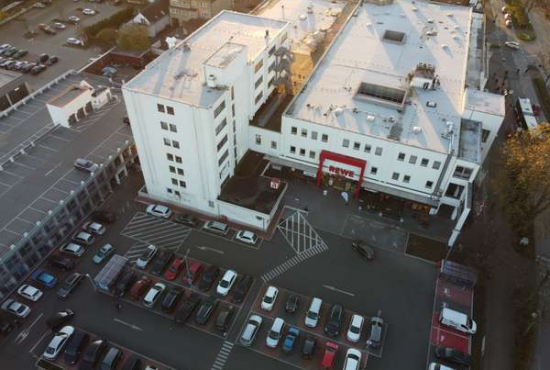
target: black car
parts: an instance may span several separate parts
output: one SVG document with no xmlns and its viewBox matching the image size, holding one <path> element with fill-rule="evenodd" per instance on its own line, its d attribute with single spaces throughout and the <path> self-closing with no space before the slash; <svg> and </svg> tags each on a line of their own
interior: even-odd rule
<svg viewBox="0 0 550 370">
<path fill-rule="evenodd" d="M 214 283 L 218 277 L 220 273 L 220 268 L 214 265 L 210 265 L 204 272 L 200 281 L 199 282 L 198 286 L 199 290 L 204 292 L 209 291 Z"/>
<path fill-rule="evenodd" d="M 58 298 L 62 299 L 66 299 L 73 291 L 82 281 L 84 275 L 80 273 L 74 272 L 68 276 L 64 283 L 59 289 L 57 293 Z"/>
<path fill-rule="evenodd" d="M 50 66 L 58 62 L 59 61 L 59 57 L 55 56 L 51 56 L 45 63 L 45 65 Z"/>
<path fill-rule="evenodd" d="M 119 348 L 115 347 L 110 347 L 108 350 L 99 367 L 99 370 L 114 370 L 119 362 L 122 358 L 122 352 Z"/>
<path fill-rule="evenodd" d="M 50 257 L 48 261 L 51 266 L 61 270 L 67 271 L 73 269 L 74 267 L 74 261 L 71 259 L 66 257 L 62 257 L 57 255 L 53 255 L 55 256 Z"/>
<path fill-rule="evenodd" d="M 169 291 L 164 298 L 162 302 L 161 307 L 162 311 L 167 312 L 172 312 L 183 295 L 184 292 L 180 289 L 174 288 Z"/>
<path fill-rule="evenodd" d="M 38 58 L 38 63 L 43 64 L 41 63 L 45 63 L 49 58 L 49 55 L 45 53 L 42 53 Z"/>
<path fill-rule="evenodd" d="M 307 335 L 304 341 L 301 352 L 301 356 L 306 359 L 312 359 L 313 357 L 316 346 L 316 340 L 315 336 Z"/>
<path fill-rule="evenodd" d="M 435 349 L 435 354 L 437 358 L 445 360 L 466 366 L 470 365 L 471 360 L 470 356 L 457 349 L 449 347 L 444 347 L 440 346 Z"/>
<path fill-rule="evenodd" d="M 153 263 L 151 269 L 151 273 L 155 275 L 159 276 L 163 275 L 165 271 L 169 266 L 172 262 L 175 256 L 174 251 L 162 250 L 156 259 Z"/>
<path fill-rule="evenodd" d="M 135 356 L 134 356 L 132 357 L 131 357 L 125 362 L 123 368 L 120 370 L 142 370 L 142 361 L 139 357 Z"/>
<path fill-rule="evenodd" d="M 340 332 L 340 328 L 342 324 L 344 315 L 344 310 L 341 305 L 335 304 L 332 308 L 329 317 L 323 331 L 329 336 L 332 337 L 337 337 Z"/>
<path fill-rule="evenodd" d="M 294 294 L 293 294 L 288 297 L 288 298 L 286 302 L 285 309 L 286 312 L 290 314 L 294 314 L 297 310 L 299 305 L 299 296 Z"/>
<path fill-rule="evenodd" d="M 31 71 L 36 65 L 35 63 L 27 63 L 23 68 L 22 66 L 21 71 L 25 73 L 27 73 Z"/>
<path fill-rule="evenodd" d="M 31 74 L 36 75 L 40 73 L 46 69 L 46 66 L 41 64 L 36 65 L 38 66 L 33 67 L 30 71 Z"/>
<path fill-rule="evenodd" d="M 76 330 L 74 334 L 71 337 L 64 351 L 64 359 L 67 364 L 73 365 L 79 360 L 82 350 L 86 347 L 89 342 L 90 338 L 89 334 L 79 330 Z"/>
<path fill-rule="evenodd" d="M 198 219 L 197 218 L 190 215 L 184 214 L 176 214 L 173 220 L 176 222 L 192 228 L 196 227 L 198 223 Z"/>
<path fill-rule="evenodd" d="M 375 252 L 373 248 L 365 243 L 365 242 L 358 240 L 353 242 L 352 243 L 352 248 L 357 252 L 365 259 L 369 261 L 374 260 L 375 256 Z"/>
<path fill-rule="evenodd" d="M 78 370 L 93 370 L 107 348 L 108 344 L 107 340 L 102 339 L 98 339 L 91 343 L 86 350 L 78 368 Z"/>
<path fill-rule="evenodd" d="M 121 277 L 119 280 L 116 285 L 116 293 L 117 293 L 119 297 L 123 297 L 129 290 L 136 280 L 136 276 L 134 272 L 133 271 L 128 269 L 123 272 Z"/>
<path fill-rule="evenodd" d="M 14 326 L 11 320 L 3 315 L 0 315 L 0 335 L 7 336 L 9 335 L 12 330 L 13 330 Z"/>
<path fill-rule="evenodd" d="M 233 308 L 232 306 L 224 305 L 221 309 L 216 319 L 215 325 L 216 329 L 217 329 L 223 332 L 226 332 L 229 324 L 233 315 Z"/>
<path fill-rule="evenodd" d="M 235 285 L 235 287 L 233 291 L 233 298 L 235 303 L 241 303 L 244 299 L 250 288 L 253 282 L 253 278 L 252 277 L 248 275 L 244 275 Z"/>
<path fill-rule="evenodd" d="M 199 325 L 205 325 L 211 316 L 217 305 L 217 301 L 215 297 L 209 297 L 209 298 L 202 302 L 202 303 L 199 308 L 195 317 L 195 322 Z"/>
<path fill-rule="evenodd" d="M 183 301 L 179 308 L 174 315 L 174 319 L 177 324 L 183 324 L 187 321 L 190 316 L 194 311 L 201 301 L 200 295 L 196 293 L 191 293 L 189 297 Z"/>
<path fill-rule="evenodd" d="M 74 315 L 73 311 L 69 309 L 64 309 L 66 310 L 60 311 L 50 317 L 46 320 L 46 325 L 51 329 L 56 332 L 62 327 L 66 325 L 71 319 Z"/>
<path fill-rule="evenodd" d="M 96 221 L 102 223 L 113 224 L 116 220 L 116 215 L 113 213 L 107 211 L 101 210 L 93 213 L 91 217 Z"/>
</svg>

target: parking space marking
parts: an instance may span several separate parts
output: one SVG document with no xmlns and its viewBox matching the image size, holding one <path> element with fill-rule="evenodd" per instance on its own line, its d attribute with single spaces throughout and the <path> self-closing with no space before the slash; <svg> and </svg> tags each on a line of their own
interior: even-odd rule
<svg viewBox="0 0 550 370">
<path fill-rule="evenodd" d="M 304 213 L 299 210 L 295 210 L 291 215 L 281 221 L 277 227 L 290 245 L 298 254 L 303 253 L 317 246 L 322 246 L 328 249 L 328 248 L 322 239 L 312 226 L 309 223 L 306 218 Z"/>
<path fill-rule="evenodd" d="M 267 272 L 263 274 L 261 278 L 264 283 L 266 283 L 274 279 L 305 260 L 323 252 L 329 249 L 324 245 L 318 245 L 303 253 L 301 253 L 291 258 L 279 265 L 273 268 Z"/>
<path fill-rule="evenodd" d="M 220 351 L 214 361 L 214 363 L 211 368 L 211 370 L 222 370 L 235 344 L 229 341 L 224 341 L 224 342 L 220 350 Z"/>
<path fill-rule="evenodd" d="M 125 257 L 131 262 L 135 262 L 143 252 L 149 245 L 149 243 L 139 243 L 134 245 L 126 252 Z"/>
</svg>

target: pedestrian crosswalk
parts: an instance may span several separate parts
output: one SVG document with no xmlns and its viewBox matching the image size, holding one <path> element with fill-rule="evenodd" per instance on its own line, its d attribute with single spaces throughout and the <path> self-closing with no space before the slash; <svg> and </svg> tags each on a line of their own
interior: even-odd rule
<svg viewBox="0 0 550 370">
<path fill-rule="evenodd" d="M 222 346 L 219 353 L 216 358 L 213 365 L 212 364 L 211 370 L 222 370 L 231 352 L 234 345 L 234 343 L 227 341 L 225 341 Z"/>
<path fill-rule="evenodd" d="M 291 246 L 298 254 L 303 253 L 312 248 L 318 246 L 326 246 L 323 240 L 309 223 L 306 218 L 306 213 L 300 210 L 294 210 L 290 215 L 281 221 L 277 227 Z"/>
<path fill-rule="evenodd" d="M 148 245 L 152 244 L 162 249 L 176 251 L 184 242 L 192 230 L 189 228 L 173 222 L 142 213 L 136 213 L 132 219 L 121 232 L 121 235 L 131 238 L 139 242 L 135 245 L 131 247 L 126 256 L 131 259 L 137 254 L 139 258 L 139 252 L 142 252 Z"/>
<path fill-rule="evenodd" d="M 149 243 L 145 243 L 139 242 L 137 243 L 132 245 L 128 251 L 126 252 L 125 257 L 131 262 L 135 262 L 144 251 L 149 245 Z"/>
<path fill-rule="evenodd" d="M 262 275 L 261 279 L 265 283 L 274 279 L 285 272 L 299 264 L 301 262 L 307 259 L 325 251 L 329 248 L 323 243 L 323 244 L 315 246 L 302 253 L 299 254 L 291 258 Z"/>
</svg>

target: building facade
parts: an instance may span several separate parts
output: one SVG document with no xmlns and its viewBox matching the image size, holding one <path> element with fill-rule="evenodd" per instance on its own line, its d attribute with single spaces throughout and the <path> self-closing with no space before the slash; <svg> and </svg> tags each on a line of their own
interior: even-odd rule
<svg viewBox="0 0 550 370">
<path fill-rule="evenodd" d="M 232 0 L 170 0 L 170 18 L 173 25 L 180 25 L 185 22 L 196 19 L 200 19 L 207 20 L 212 18 L 223 10 L 231 10 L 232 6 Z"/>
</svg>

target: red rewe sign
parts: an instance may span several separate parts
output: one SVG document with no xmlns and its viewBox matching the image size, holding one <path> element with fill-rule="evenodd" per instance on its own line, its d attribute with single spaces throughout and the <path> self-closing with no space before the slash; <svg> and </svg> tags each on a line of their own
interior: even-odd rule
<svg viewBox="0 0 550 370">
<path fill-rule="evenodd" d="M 337 167 L 333 166 L 329 166 L 328 171 L 337 175 L 341 175 L 347 177 L 351 177 L 352 179 L 354 175 L 354 171 Z"/>
<path fill-rule="evenodd" d="M 321 183 L 323 171 L 323 165 L 326 160 L 328 160 L 348 166 L 359 168 L 358 180 L 356 182 L 354 196 L 358 197 L 360 191 L 366 165 L 366 161 L 361 159 L 350 157 L 345 155 L 323 150 L 320 154 L 319 159 L 319 166 L 317 172 L 317 186 L 321 188 Z M 327 163 L 328 167 L 328 172 L 354 179 L 356 175 L 354 169 L 346 169 Z"/>
</svg>

